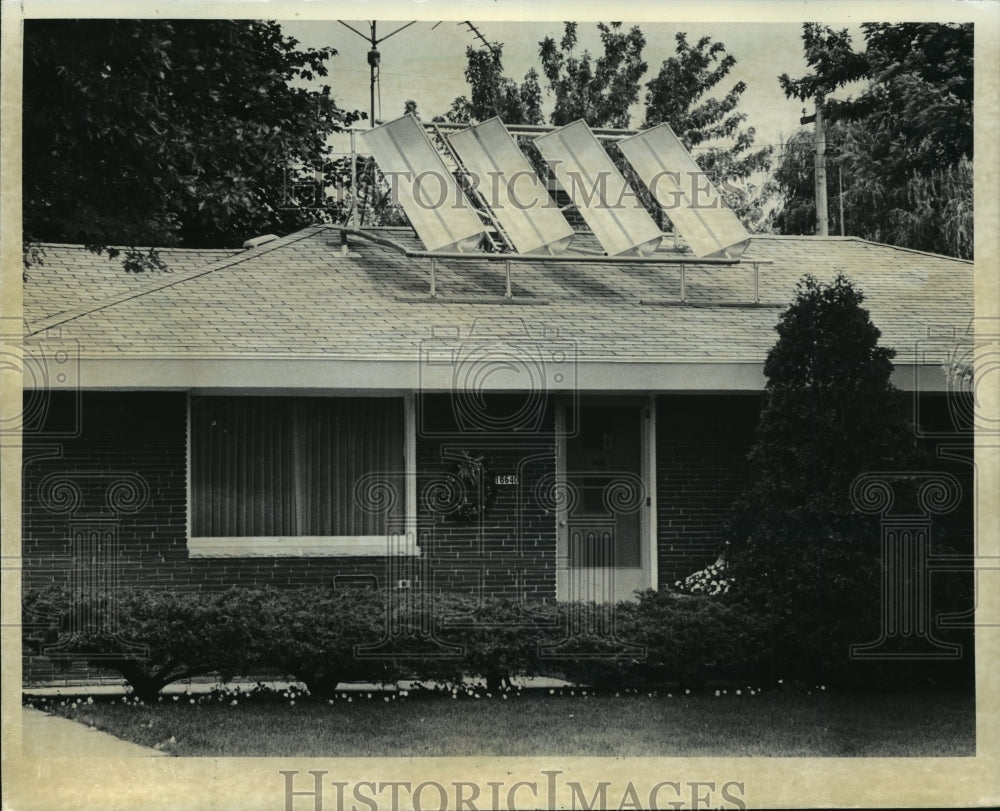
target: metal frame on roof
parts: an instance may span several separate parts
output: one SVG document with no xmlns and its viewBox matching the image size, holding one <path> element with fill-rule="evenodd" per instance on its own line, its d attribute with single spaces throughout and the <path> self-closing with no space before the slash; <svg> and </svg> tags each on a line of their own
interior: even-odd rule
<svg viewBox="0 0 1000 811">
<path fill-rule="evenodd" d="M 341 228 L 339 246 L 343 252 L 348 250 L 348 236 L 358 237 L 396 251 L 408 258 L 429 259 L 429 292 L 426 298 L 406 299 L 410 301 L 439 299 L 436 282 L 436 261 L 443 260 L 505 262 L 505 293 L 502 300 L 506 303 L 525 303 L 546 304 L 546 300 L 515 300 L 512 290 L 512 265 L 519 262 L 538 263 L 558 263 L 567 262 L 608 265 L 654 264 L 675 266 L 679 273 L 680 294 L 679 299 L 666 301 L 654 299 L 642 299 L 639 304 L 662 305 L 685 305 L 698 306 L 688 301 L 686 293 L 686 277 L 688 266 L 751 266 L 753 273 L 753 302 L 722 303 L 715 306 L 768 307 L 780 306 L 761 302 L 760 295 L 760 266 L 773 264 L 770 260 L 748 260 L 726 257 L 696 258 L 674 253 L 655 256 L 622 256 L 580 255 L 567 253 L 551 256 L 523 254 L 442 252 L 411 249 L 395 240 L 363 230 Z"/>
</svg>

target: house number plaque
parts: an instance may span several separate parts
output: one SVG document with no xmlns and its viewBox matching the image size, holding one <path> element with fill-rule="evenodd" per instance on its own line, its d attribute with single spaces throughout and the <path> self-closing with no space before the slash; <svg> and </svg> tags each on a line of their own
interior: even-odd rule
<svg viewBox="0 0 1000 811">
<path fill-rule="evenodd" d="M 497 474 L 495 477 L 495 484 L 507 486 L 516 485 L 519 483 L 518 476 L 517 474 Z"/>
</svg>

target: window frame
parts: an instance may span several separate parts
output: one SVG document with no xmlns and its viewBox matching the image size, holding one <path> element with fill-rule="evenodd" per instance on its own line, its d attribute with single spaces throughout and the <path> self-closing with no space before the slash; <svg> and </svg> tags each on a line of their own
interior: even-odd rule
<svg viewBox="0 0 1000 811">
<path fill-rule="evenodd" d="M 192 535 L 192 503 L 194 496 L 192 485 L 192 397 L 197 396 L 245 396 L 250 397 L 273 396 L 317 396 L 316 392 L 258 391 L 229 391 L 213 389 L 186 392 L 186 446 L 185 497 L 186 545 L 189 558 L 352 557 L 420 556 L 420 549 L 417 543 L 416 433 L 415 399 L 412 392 L 318 393 L 323 397 L 361 399 L 390 398 L 403 400 L 404 432 L 404 533 L 380 535 L 203 537 Z"/>
</svg>

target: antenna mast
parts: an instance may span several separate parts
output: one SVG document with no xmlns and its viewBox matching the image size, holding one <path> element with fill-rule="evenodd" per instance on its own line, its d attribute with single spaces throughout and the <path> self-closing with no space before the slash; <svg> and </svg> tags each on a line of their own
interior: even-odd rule
<svg viewBox="0 0 1000 811">
<path fill-rule="evenodd" d="M 410 21 L 380 38 L 377 35 L 377 20 L 369 20 L 370 34 L 365 34 L 342 20 L 338 20 L 338 22 L 368 42 L 370 46 L 367 56 L 370 72 L 370 115 L 369 122 L 370 126 L 375 126 L 375 92 L 376 84 L 379 80 L 380 54 L 378 50 L 378 45 L 391 37 L 416 23 L 418 21 Z"/>
</svg>

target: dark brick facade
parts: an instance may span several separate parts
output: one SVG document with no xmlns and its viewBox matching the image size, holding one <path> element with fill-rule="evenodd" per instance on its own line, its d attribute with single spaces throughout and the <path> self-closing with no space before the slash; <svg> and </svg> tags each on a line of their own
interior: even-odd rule
<svg viewBox="0 0 1000 811">
<path fill-rule="evenodd" d="M 464 414 L 470 418 L 461 422 L 462 406 L 448 395 L 428 395 L 417 398 L 417 459 L 419 504 L 418 521 L 421 548 L 427 552 L 429 575 L 434 589 L 548 600 L 555 600 L 556 524 L 554 512 L 546 508 L 539 488 L 555 474 L 554 416 L 548 402 L 529 403 L 519 395 L 488 398 L 481 413 Z M 483 516 L 468 521 L 457 519 L 446 498 L 436 503 L 429 496 L 454 476 L 458 464 L 465 454 L 481 461 L 482 469 L 492 482 L 498 476 L 517 477 L 517 484 L 493 486 L 492 504 Z"/>
<path fill-rule="evenodd" d="M 711 563 L 718 557 L 723 543 L 722 522 L 732 502 L 745 486 L 747 474 L 746 455 L 751 447 L 762 401 L 758 395 L 672 395 L 658 397 L 656 436 L 657 547 L 658 581 L 661 587 Z"/>
<path fill-rule="evenodd" d="M 556 472 L 552 406 L 545 402 L 529 431 L 458 426 L 449 396 L 432 395 L 419 399 L 417 453 L 419 558 L 346 557 L 189 559 L 186 547 L 186 394 L 170 392 L 88 392 L 81 395 L 51 394 L 47 424 L 64 428 L 78 422 L 78 436 L 47 438 L 43 430 L 24 447 L 23 548 L 26 587 L 66 577 L 73 564 L 70 533 L 102 531 L 117 545 L 115 575 L 121 583 L 168 587 L 219 588 L 234 584 L 284 586 L 345 583 L 384 585 L 408 578 L 414 586 L 550 600 L 555 598 L 556 519 L 544 490 Z M 669 395 L 657 399 L 657 559 L 660 585 L 668 584 L 715 559 L 721 547 L 723 518 L 748 476 L 746 460 L 761 404 L 760 396 Z M 972 470 L 970 437 L 955 429 L 944 396 L 925 395 L 916 410 L 935 469 L 951 472 L 962 482 L 963 498 L 960 507 L 936 523 L 939 540 L 967 550 L 972 530 Z M 491 509 L 470 521 L 455 520 L 449 505 L 448 485 L 463 454 L 482 459 L 489 477 L 517 475 L 518 484 L 497 487 Z M 515 402 L 498 397 L 490 405 L 500 421 L 518 408 Z"/>
</svg>

